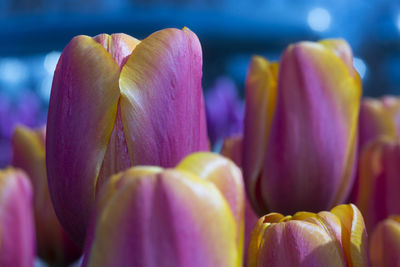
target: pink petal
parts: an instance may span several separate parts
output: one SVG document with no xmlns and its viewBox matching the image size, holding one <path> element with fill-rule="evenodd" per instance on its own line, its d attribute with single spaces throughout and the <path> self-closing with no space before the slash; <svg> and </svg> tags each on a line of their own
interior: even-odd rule
<svg viewBox="0 0 400 267">
<path fill-rule="evenodd" d="M 174 166 L 187 155 L 193 152 L 208 150 L 208 144 L 206 130 L 204 102 L 201 85 L 202 67 L 202 56 L 200 43 L 195 35 L 186 28 L 182 30 L 167 29 L 154 33 L 137 45 L 132 54 L 122 69 L 119 83 L 121 90 L 121 108 L 122 120 L 127 141 L 129 154 L 135 165 L 156 165 L 166 167 Z"/>
<path fill-rule="evenodd" d="M 1 233 L 0 246 L 0 266 L 10 266 L 29 267 L 33 266 L 35 255 L 35 237 L 32 198 L 33 195 L 32 188 L 27 176 L 21 171 L 15 170 L 10 168 L 0 172 L 0 229 Z"/>
<path fill-rule="evenodd" d="M 46 152 L 46 163 L 49 182 L 49 188 L 56 213 L 66 231 L 78 243 L 82 245 L 95 195 L 96 182 L 113 128 L 117 110 L 118 99 L 120 94 L 118 84 L 120 70 L 118 65 L 104 48 L 90 37 L 86 36 L 78 36 L 73 39 L 64 50 L 59 61 L 55 72 L 50 100 L 47 129 Z"/>
</svg>

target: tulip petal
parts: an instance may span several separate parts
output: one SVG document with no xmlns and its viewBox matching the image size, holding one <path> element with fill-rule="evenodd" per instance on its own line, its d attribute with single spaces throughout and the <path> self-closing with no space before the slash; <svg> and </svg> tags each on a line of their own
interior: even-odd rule
<svg viewBox="0 0 400 267">
<path fill-rule="evenodd" d="M 167 170 L 161 173 L 139 177 L 130 178 L 125 185 L 118 190 L 106 205 L 98 219 L 93 241 L 90 251 L 85 256 L 83 266 L 144 266 L 148 267 L 157 266 L 173 267 L 186 266 L 198 267 L 209 266 L 240 266 L 236 245 L 235 222 L 227 202 L 219 191 L 213 184 L 185 172 L 173 170 Z"/>
<path fill-rule="evenodd" d="M 121 117 L 121 109 L 119 104 L 118 106 L 117 113 L 114 126 L 103 161 L 96 183 L 96 193 L 100 190 L 102 186 L 109 178 L 112 175 L 127 169 L 133 165 L 132 159 L 131 159 L 129 154 L 123 125 Z"/>
<path fill-rule="evenodd" d="M 96 201 L 96 205 L 91 215 L 92 219 L 90 223 L 88 228 L 88 232 L 85 239 L 85 246 L 84 251 L 89 251 L 94 238 L 95 232 L 95 227 L 96 219 L 100 216 L 101 212 L 111 200 L 118 190 L 120 190 L 124 185 L 130 181 L 129 179 L 132 178 L 151 175 L 159 173 L 163 170 L 162 168 L 150 166 L 136 166 L 136 167 L 128 169 L 123 172 L 118 173 L 113 175 L 107 179 L 105 184 L 98 193 Z"/>
<path fill-rule="evenodd" d="M 50 192 L 56 213 L 66 231 L 78 244 L 82 244 L 94 199 L 96 187 L 96 182 L 114 125 L 120 93 L 118 83 L 120 70 L 118 65 L 107 51 L 98 43 L 88 36 L 76 36 L 64 50 L 57 65 L 53 81 L 49 108 L 46 147 L 46 162 Z"/>
<path fill-rule="evenodd" d="M 262 214 L 268 207 L 259 207 L 264 203 L 258 191 L 259 185 L 257 181 L 261 174 L 265 150 L 269 136 L 271 124 L 275 109 L 276 97 L 277 94 L 276 89 L 277 72 L 278 66 L 276 63 L 272 63 L 261 57 L 255 55 L 252 59 L 246 82 L 246 97 L 244 127 L 243 162 L 243 169 L 245 181 L 250 198 L 258 213 Z"/>
<path fill-rule="evenodd" d="M 208 150 L 208 144 L 206 130 L 205 114 L 201 84 L 202 69 L 202 57 L 200 44 L 196 36 L 186 28 L 181 31 L 176 29 L 166 29 L 152 34 L 138 44 L 122 69 L 119 83 L 121 91 L 121 113 L 130 157 L 135 165 L 155 165 L 165 167 L 170 167 L 174 166 L 187 155 L 194 151 Z"/>
<path fill-rule="evenodd" d="M 251 238 L 251 234 L 253 229 L 258 221 L 259 217 L 255 212 L 249 200 L 247 193 L 245 191 L 245 200 L 244 231 L 244 260 L 246 261 L 247 257 L 248 249 Z M 243 136 L 234 136 L 228 138 L 224 140 L 221 152 L 222 155 L 229 158 L 236 164 L 240 167 L 242 166 L 242 150 Z"/>
<path fill-rule="evenodd" d="M 309 212 L 299 212 L 292 216 L 285 216 L 275 213 L 268 214 L 260 219 L 254 229 L 251 238 L 248 255 L 248 267 L 263 266 L 368 266 L 367 243 L 365 228 L 361 214 L 353 204 L 336 206 L 331 212 L 324 211 L 317 214 Z"/>
<path fill-rule="evenodd" d="M 157 174 L 163 171 L 163 169 L 158 167 L 148 166 L 136 166 L 136 167 L 128 169 L 123 172 L 114 175 L 108 180 L 108 185 L 103 188 L 101 192 L 97 201 L 96 210 L 101 211 L 107 204 L 113 196 L 125 183 L 129 181 L 129 178 L 132 178 Z"/>
<path fill-rule="evenodd" d="M 132 52 L 140 41 L 126 34 L 120 33 L 111 35 L 105 34 L 101 34 L 94 37 L 93 38 L 96 42 L 100 43 L 111 56 L 120 67 L 122 70 L 122 68 L 128 59 Z"/>
<path fill-rule="evenodd" d="M 395 126 L 396 132 L 399 136 L 400 132 L 400 98 L 396 96 L 385 96 L 381 98 L 384 105 L 387 109 L 393 122 Z"/>
<path fill-rule="evenodd" d="M 356 206 L 352 204 L 347 205 L 341 205 L 337 206 L 330 211 L 334 214 L 339 218 L 341 222 L 342 236 L 342 244 L 346 258 L 348 263 L 351 263 L 351 266 L 368 266 L 368 251 L 367 246 L 368 242 L 367 235 L 364 222 L 362 215 Z"/>
<path fill-rule="evenodd" d="M 362 81 L 360 76 L 354 67 L 353 62 L 353 54 L 350 46 L 345 40 L 341 39 L 327 39 L 317 42 L 322 45 L 326 48 L 330 49 L 334 52 L 336 56 L 340 58 L 347 67 L 350 74 L 354 79 L 355 84 L 360 88 L 362 87 Z"/>
<path fill-rule="evenodd" d="M 342 59 L 342 60 L 347 67 L 352 76 L 356 75 L 357 73 L 354 68 L 353 63 L 353 54 L 351 48 L 347 42 L 345 40 L 341 39 L 326 39 L 318 42 L 320 44 L 327 48 L 332 50 L 335 54 L 337 56 Z"/>
<path fill-rule="evenodd" d="M 362 154 L 369 153 L 364 151 L 370 143 L 379 138 L 385 137 L 386 138 L 396 138 L 398 131 L 400 134 L 399 127 L 399 121 L 400 101 L 396 98 L 387 96 L 379 100 L 377 99 L 367 98 L 363 99 L 360 109 L 359 126 L 358 151 Z M 354 184 L 350 199 L 353 203 L 359 198 L 360 180 L 365 178 L 360 177 L 360 173 L 362 170 L 358 169 L 357 175 Z M 368 229 L 369 227 L 369 220 L 364 212 L 366 210 L 360 206 L 359 207 L 363 213 Z M 362 163 L 358 168 L 368 168 L 371 166 L 366 166 Z M 361 155 L 360 158 L 365 157 Z M 386 218 L 385 215 L 382 219 Z"/>
<path fill-rule="evenodd" d="M 396 126 L 390 113 L 383 101 L 378 100 L 369 98 L 367 98 L 362 101 L 360 109 L 359 128 L 359 148 L 361 149 L 369 142 L 382 135 L 384 135 L 395 138 L 397 131 Z"/>
<path fill-rule="evenodd" d="M 250 245 L 251 237 L 253 228 L 255 227 L 259 219 L 259 217 L 255 212 L 250 202 L 249 201 L 247 196 L 246 195 L 245 202 L 245 209 L 244 224 L 245 222 L 244 231 L 244 260 L 245 262 L 248 257 L 248 249 Z"/>
<path fill-rule="evenodd" d="M 33 131 L 23 126 L 16 126 L 12 139 L 13 151 L 13 166 L 24 169 L 28 173 L 32 179 L 33 185 L 35 189 L 35 194 L 39 194 L 44 193 L 41 191 L 37 192 L 37 190 L 42 190 L 47 187 L 47 179 L 39 179 L 46 174 L 45 163 L 45 145 L 42 136 L 45 129 L 38 129 Z"/>
<path fill-rule="evenodd" d="M 358 197 L 356 202 L 364 216 L 368 231 L 372 231 L 378 222 L 385 219 L 392 214 L 400 214 L 400 196 L 397 192 L 397 188 L 400 188 L 400 181 L 398 178 L 400 174 L 398 163 L 400 160 L 400 144 L 398 140 L 394 140 L 388 137 L 383 137 L 367 144 L 362 152 L 359 167 Z"/>
<path fill-rule="evenodd" d="M 374 230 L 371 236 L 370 243 L 370 251 L 371 265 L 372 267 L 391 266 L 398 266 L 400 262 L 400 217 L 396 218 L 398 219 L 390 218 L 385 220 L 378 224 Z"/>
<path fill-rule="evenodd" d="M 280 66 L 279 74 L 277 104 L 265 156 L 263 176 L 261 180 L 261 187 L 263 200 L 271 209 L 286 213 L 292 213 L 298 210 L 318 211 L 325 209 L 343 201 L 348 194 L 353 182 L 358 113 L 361 89 L 354 78 L 350 75 L 349 70 L 342 60 L 331 50 L 319 44 L 307 42 L 303 42 L 289 47 L 284 54 Z"/>
<path fill-rule="evenodd" d="M 192 173 L 199 177 L 211 182 L 220 190 L 229 204 L 237 222 L 243 222 L 244 202 L 244 188 L 240 169 L 232 162 L 226 158 L 220 156 L 220 155 L 208 152 L 197 152 L 199 153 L 194 153 L 184 158 L 175 169 Z"/>
<path fill-rule="evenodd" d="M 242 258 L 243 249 L 244 225 L 245 200 L 243 178 L 240 169 L 231 161 L 226 158 L 220 156 L 220 155 L 208 152 L 197 152 L 199 153 L 194 153 L 184 158 L 176 168 L 177 170 L 186 171 L 191 173 L 214 184 L 221 192 L 227 201 L 231 209 L 237 224 L 237 238 L 239 254 L 239 257 Z"/>
<path fill-rule="evenodd" d="M 129 155 L 121 115 L 121 109 L 119 104 L 114 126 L 99 175 L 98 176 L 96 188 L 97 193 L 101 187 L 108 178 L 113 174 L 117 173 L 126 169 L 133 165 L 132 160 Z M 132 52 L 140 41 L 126 34 L 114 34 L 110 35 L 106 34 L 101 34 L 93 38 L 93 39 L 102 45 L 112 57 L 119 66 L 122 69 Z"/>
<path fill-rule="evenodd" d="M 379 186 L 378 188 L 385 188 L 386 182 L 382 173 L 384 172 L 381 160 L 382 160 L 383 144 L 390 141 L 385 138 L 376 140 L 366 145 L 360 156 L 358 173 L 357 190 L 357 195 L 356 204 L 360 209 L 364 215 L 364 218 L 369 232 L 373 230 L 378 221 L 385 219 L 388 215 L 382 209 L 383 205 L 386 201 L 383 199 L 373 199 L 376 197 L 382 197 L 382 193 L 386 195 L 386 189 L 381 193 L 375 191 L 376 184 L 380 179 L 383 186 Z"/>
<path fill-rule="evenodd" d="M 304 221 L 291 220 L 291 221 L 271 225 L 264 231 L 263 240 L 260 247 L 258 255 L 259 266 L 346 266 L 341 257 L 341 252 L 337 247 L 329 234 L 325 232 L 323 228 L 319 227 L 312 223 Z"/>
<path fill-rule="evenodd" d="M 46 171 L 45 162 L 45 128 L 40 128 L 36 130 L 32 130 L 23 126 L 17 126 L 12 137 L 13 155 L 12 163 L 14 167 L 23 169 L 28 175 L 33 186 L 34 196 L 34 211 L 37 245 L 37 252 L 38 256 L 50 264 L 64 264 L 73 262 L 81 255 L 81 251 L 68 237 L 61 226 L 56 215 L 49 195 Z"/>
<path fill-rule="evenodd" d="M 258 255 L 259 249 L 261 245 L 263 236 L 266 229 L 271 223 L 276 223 L 280 221 L 280 220 L 284 218 L 284 216 L 278 213 L 271 213 L 269 214 L 264 216 L 259 219 L 255 225 L 252 232 L 251 231 L 250 241 L 248 245 L 247 256 L 247 266 L 250 267 L 255 267 L 259 265 L 257 263 L 258 259 Z"/>
<path fill-rule="evenodd" d="M 321 226 L 323 225 L 326 229 L 327 232 L 331 235 L 334 240 L 335 238 L 337 242 L 337 246 L 341 248 L 343 247 L 342 240 L 342 224 L 339 218 L 331 212 L 323 211 L 324 212 L 319 212 L 317 216 L 318 220 L 321 222 Z M 343 252 L 343 258 L 344 256 L 344 250 Z"/>
<path fill-rule="evenodd" d="M 32 210 L 32 188 L 27 176 L 23 172 L 9 168 L 4 171 L 0 170 L 0 248 L 0 266 L 12 266 L 29 267 L 33 266 L 35 254 L 35 239 L 34 224 Z"/>
</svg>

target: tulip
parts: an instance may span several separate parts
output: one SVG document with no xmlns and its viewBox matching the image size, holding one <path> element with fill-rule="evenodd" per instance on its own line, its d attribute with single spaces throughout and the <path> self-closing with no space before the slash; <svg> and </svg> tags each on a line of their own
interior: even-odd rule
<svg viewBox="0 0 400 267">
<path fill-rule="evenodd" d="M 243 216 L 243 185 L 240 171 L 231 161 L 215 154 L 207 153 L 197 153 L 186 157 L 175 169 L 164 169 L 157 167 L 148 167 L 137 166 L 112 176 L 99 193 L 98 200 L 86 242 L 83 266 L 135 266 L 148 267 L 153 266 L 176 267 L 185 266 L 198 267 L 241 266 L 242 261 L 241 256 Z"/>
<path fill-rule="evenodd" d="M 222 147 L 221 154 L 226 157 L 231 159 L 237 166 L 241 167 L 242 157 L 242 144 L 243 138 L 240 134 L 232 137 L 225 139 Z M 247 194 L 246 193 L 245 202 L 245 210 L 244 221 L 245 225 L 244 232 L 244 259 L 248 258 L 247 257 L 248 245 L 249 245 L 251 233 L 259 218 L 255 212 L 249 201 Z"/>
<path fill-rule="evenodd" d="M 400 216 L 392 216 L 378 224 L 372 233 L 370 243 L 370 258 L 372 267 L 389 266 L 400 266 Z"/>
<path fill-rule="evenodd" d="M 305 212 L 298 212 L 292 216 L 284 216 L 279 213 L 271 213 L 260 218 L 253 230 L 248 253 L 248 267 L 273 266 L 271 267 L 282 266 L 330 266 L 334 267 L 343 266 L 368 266 L 367 236 L 362 216 L 356 206 L 350 204 L 335 206 L 330 212 L 326 211 L 317 213 Z"/>
<path fill-rule="evenodd" d="M 360 154 L 367 144 L 381 137 L 392 138 L 396 138 L 400 132 L 400 99 L 393 96 L 385 96 L 380 99 L 368 98 L 364 98 L 361 103 L 359 121 L 359 127 L 358 150 Z M 357 172 L 353 188 L 349 200 L 354 203 L 358 197 L 359 181 L 360 174 Z"/>
<path fill-rule="evenodd" d="M 381 99 L 366 98 L 362 101 L 360 109 L 359 126 L 359 151 L 369 142 L 381 136 L 386 136 L 394 138 L 400 133 L 400 99 L 392 96 L 386 96 Z"/>
<path fill-rule="evenodd" d="M 243 130 L 244 104 L 238 95 L 238 91 L 234 83 L 230 78 L 222 77 L 216 81 L 214 86 L 207 91 L 205 95 L 206 112 L 208 135 L 212 144 L 217 144 L 215 143 L 220 142 L 225 138 L 241 133 Z"/>
<path fill-rule="evenodd" d="M 73 240 L 82 246 L 97 192 L 111 175 L 134 165 L 155 165 L 165 167 L 175 166 L 183 157 L 195 151 L 208 150 L 208 145 L 203 98 L 201 85 L 202 67 L 202 58 L 201 47 L 196 35 L 185 27 L 183 30 L 169 29 L 158 31 L 141 41 L 124 34 L 100 35 L 93 38 L 86 36 L 78 36 L 72 39 L 62 53 L 55 71 L 49 106 L 46 147 L 46 161 L 50 192 L 56 213 L 62 225 Z"/>
<path fill-rule="evenodd" d="M 0 170 L 0 254 L 0 266 L 5 266 L 32 267 L 35 256 L 35 241 L 34 224 L 32 210 L 32 187 L 25 173 L 22 171 L 10 168 L 4 170 Z"/>
<path fill-rule="evenodd" d="M 246 82 L 246 103 L 243 148 L 243 169 L 246 187 L 253 205 L 260 215 L 270 211 L 293 213 L 299 210 L 317 211 L 329 209 L 345 200 L 353 183 L 354 177 L 357 128 L 361 87 L 359 76 L 352 66 L 351 48 L 343 40 L 325 40 L 317 43 L 302 42 L 289 46 L 284 53 L 279 65 L 258 56 L 252 59 Z"/>
<path fill-rule="evenodd" d="M 392 214 L 400 214 L 400 195 L 398 191 L 400 187 L 400 170 L 399 166 L 400 158 L 400 141 L 386 138 L 381 138 L 369 144 L 363 150 L 359 160 L 358 194 L 356 204 L 360 209 L 364 216 L 368 232 L 372 231 L 378 222 L 385 219 Z"/>
<path fill-rule="evenodd" d="M 45 163 L 45 127 L 34 130 L 21 126 L 15 129 L 12 140 L 13 154 L 12 162 L 14 166 L 23 169 L 26 173 L 32 184 L 34 193 L 33 199 L 34 205 L 34 213 L 37 248 L 37 252 L 38 256 L 50 264 L 60 266 L 65 265 L 74 261 L 79 257 L 81 253 L 79 248 L 70 240 L 61 226 L 57 218 L 52 205 L 49 192 L 48 187 Z"/>
</svg>

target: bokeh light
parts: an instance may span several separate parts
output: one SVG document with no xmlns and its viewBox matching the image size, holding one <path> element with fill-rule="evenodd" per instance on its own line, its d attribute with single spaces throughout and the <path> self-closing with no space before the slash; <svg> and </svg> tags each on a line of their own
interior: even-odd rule
<svg viewBox="0 0 400 267">
<path fill-rule="evenodd" d="M 328 30 L 331 24 L 331 16 L 328 10 L 322 8 L 316 7 L 318 8 L 313 8 L 308 14 L 307 20 L 309 27 L 315 31 L 322 32 Z"/>
</svg>

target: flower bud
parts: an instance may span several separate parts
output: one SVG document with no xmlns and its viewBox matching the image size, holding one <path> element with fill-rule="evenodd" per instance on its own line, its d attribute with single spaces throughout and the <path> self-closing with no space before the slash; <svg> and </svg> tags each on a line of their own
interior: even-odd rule
<svg viewBox="0 0 400 267">
<path fill-rule="evenodd" d="M 368 266 L 367 243 L 367 236 L 362 216 L 358 209 L 353 204 L 336 206 L 330 212 L 324 211 L 317 214 L 309 212 L 299 212 L 292 216 L 284 216 L 278 213 L 271 213 L 260 218 L 253 230 L 248 253 L 248 267 L 272 266 L 330 266 L 334 267 L 343 266 Z"/>
<path fill-rule="evenodd" d="M 174 169 L 164 169 L 157 167 L 137 166 L 115 175 L 105 184 L 100 193 L 86 244 L 83 266 L 129 266 L 200 267 L 241 266 L 242 262 L 243 222 L 243 187 L 240 182 L 240 172 L 234 164 L 220 156 L 209 153 L 196 153 L 186 158 Z"/>
<path fill-rule="evenodd" d="M 261 57 L 254 57 L 251 63 L 246 82 L 246 103 L 243 148 L 243 168 L 245 181 L 251 201 L 259 214 L 274 211 L 285 213 L 293 213 L 299 210 L 317 211 L 331 208 L 346 199 L 353 183 L 356 153 L 358 117 L 361 93 L 360 79 L 352 64 L 351 50 L 347 43 L 341 40 L 324 40 L 317 43 L 311 42 L 302 42 L 289 46 L 284 53 L 279 64 L 270 62 Z"/>
<path fill-rule="evenodd" d="M 46 161 L 50 192 L 56 213 L 61 223 L 71 238 L 79 244 L 83 244 L 90 216 L 98 191 L 111 175 L 134 165 L 155 165 L 165 167 L 173 167 L 188 154 L 208 149 L 204 102 L 201 88 L 202 62 L 201 46 L 195 34 L 185 27 L 183 30 L 173 29 L 165 29 L 154 33 L 142 41 L 124 34 L 100 35 L 93 38 L 88 36 L 78 36 L 72 39 L 62 53 L 55 71 L 50 99 L 47 128 L 46 153 Z"/>
</svg>

